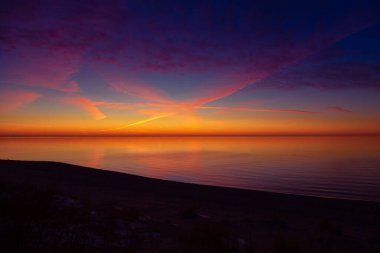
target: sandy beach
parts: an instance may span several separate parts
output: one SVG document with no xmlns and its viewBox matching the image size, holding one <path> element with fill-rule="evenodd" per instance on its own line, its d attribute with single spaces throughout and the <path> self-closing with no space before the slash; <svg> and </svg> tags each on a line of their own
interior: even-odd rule
<svg viewBox="0 0 380 253">
<path fill-rule="evenodd" d="M 187 252 L 377 252 L 380 248 L 380 203 L 301 196 L 172 182 L 54 162 L 0 160 L 2 216 L 0 224 L 1 247 L 10 249 L 14 252 L 22 252 L 26 247 L 32 248 L 37 252 L 48 252 L 52 250 L 59 252 Z M 61 223 L 53 231 L 66 231 L 69 224 L 83 224 L 74 229 L 75 238 L 70 240 L 63 235 L 51 239 L 44 234 L 52 234 L 51 223 Z M 105 229 L 110 232 L 102 235 L 96 227 L 96 223 L 108 224 Z M 43 218 L 36 218 L 32 208 L 49 214 Z M 19 220 L 29 221 L 27 226 Z M 13 244 L 12 237 L 19 237 Z M 104 221 L 105 212 L 109 217 Z"/>
</svg>

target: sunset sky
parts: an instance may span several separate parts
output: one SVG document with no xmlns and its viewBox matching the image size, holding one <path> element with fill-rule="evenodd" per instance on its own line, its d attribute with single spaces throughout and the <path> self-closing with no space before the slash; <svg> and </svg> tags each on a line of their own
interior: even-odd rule
<svg viewBox="0 0 380 253">
<path fill-rule="evenodd" d="M 380 134 L 380 1 L 132 1 L 63 1 L 3 1 L 0 5 L 0 136 L 39 135 L 251 135 L 356 134 Z"/>
</svg>

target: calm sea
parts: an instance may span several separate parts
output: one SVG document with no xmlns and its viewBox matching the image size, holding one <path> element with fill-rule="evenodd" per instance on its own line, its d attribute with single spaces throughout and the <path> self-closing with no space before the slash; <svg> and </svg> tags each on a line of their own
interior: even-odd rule
<svg viewBox="0 0 380 253">
<path fill-rule="evenodd" d="M 132 137 L 120 138 L 113 137 L 109 138 L 0 138 L 0 159 L 42 160 L 58 161 L 156 178 L 185 182 L 278 192 L 319 196 L 380 201 L 380 137 L 206 137 Z"/>
</svg>

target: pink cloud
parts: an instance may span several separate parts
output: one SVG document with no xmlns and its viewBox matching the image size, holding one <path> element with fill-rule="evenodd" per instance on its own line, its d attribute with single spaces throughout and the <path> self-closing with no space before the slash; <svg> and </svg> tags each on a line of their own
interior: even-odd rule
<svg viewBox="0 0 380 253">
<path fill-rule="evenodd" d="M 143 100 L 158 103 L 171 103 L 174 101 L 162 90 L 146 83 L 146 82 L 136 80 L 132 78 L 128 78 L 119 73 L 123 70 L 115 68 L 109 70 L 102 64 L 93 64 L 94 69 L 95 69 L 115 92 L 122 93 L 139 98 Z"/>
<path fill-rule="evenodd" d="M 123 102 L 107 102 L 103 101 L 101 102 L 96 102 L 96 106 L 97 104 L 100 108 L 101 107 L 114 110 L 128 110 L 133 109 L 137 107 L 142 106 L 142 104 L 134 104 Z"/>
<path fill-rule="evenodd" d="M 236 111 L 255 112 L 265 112 L 284 113 L 292 113 L 311 114 L 318 114 L 321 112 L 303 110 L 293 109 L 282 109 L 262 108 L 256 108 L 236 107 L 228 107 L 208 106 L 202 106 L 200 107 L 196 107 L 199 109 L 210 109 L 228 111 Z"/>
<path fill-rule="evenodd" d="M 76 82 L 71 78 L 75 73 L 79 71 L 81 64 L 81 56 L 77 52 L 68 50 L 64 51 L 29 50 L 25 48 L 17 48 L 14 53 L 21 55 L 15 60 L 10 60 L 3 70 L 4 74 L 1 75 L 0 81 L 9 84 L 23 85 L 33 87 L 40 87 L 52 89 L 64 92 L 77 92 L 80 90 Z"/>
<path fill-rule="evenodd" d="M 97 108 L 97 102 L 95 102 L 86 98 L 78 96 L 74 97 L 70 97 L 65 99 L 64 101 L 67 103 L 77 105 L 79 106 L 89 113 L 94 119 L 99 120 L 106 118 L 106 115 Z"/>
<path fill-rule="evenodd" d="M 162 17 L 162 22 L 152 22 L 147 18 L 128 13 L 128 22 L 124 22 L 125 17 L 119 5 L 113 2 L 103 5 L 93 5 L 79 4 L 74 8 L 69 8 L 63 0 L 58 2 L 32 5 L 13 12 L 17 5 L 9 9 L 3 17 L 6 27 L 4 36 L 6 40 L 5 46 L 10 54 L 6 56 L 7 79 L 1 80 L 10 83 L 51 88 L 66 92 L 79 92 L 79 87 L 71 79 L 72 75 L 78 72 L 84 62 L 99 62 L 108 67 L 111 65 L 121 67 L 120 71 L 127 69 L 132 72 L 164 72 L 170 74 L 177 71 L 198 72 L 216 70 L 223 73 L 227 70 L 235 75 L 236 79 L 221 84 L 211 83 L 217 87 L 208 94 L 200 91 L 204 96 L 197 99 L 196 103 L 200 105 L 226 97 L 235 93 L 256 81 L 269 76 L 280 69 L 298 61 L 327 47 L 350 34 L 359 30 L 369 24 L 367 20 L 355 19 L 355 12 L 345 14 L 341 21 L 333 23 L 327 27 L 322 25 L 303 40 L 293 40 L 295 31 L 282 31 L 280 26 L 265 25 L 255 31 L 255 37 L 245 36 L 227 26 L 225 30 L 215 31 L 212 21 L 215 17 L 213 11 L 198 6 L 204 20 L 203 28 L 213 33 L 204 34 L 192 28 L 192 24 L 182 23 L 177 24 Z M 160 91 L 140 82 L 121 80 L 112 80 L 107 81 L 116 91 L 123 92 L 151 101 L 160 102 L 169 102 L 168 98 Z M 258 13 L 254 15 L 247 15 L 248 22 L 265 24 L 272 19 L 280 25 L 282 20 Z M 57 18 L 53 11 L 50 16 L 44 11 L 50 7 L 66 13 L 65 18 Z M 176 33 L 185 42 L 173 43 L 170 36 Z M 231 13 L 226 19 L 234 20 L 240 18 Z M 186 12 L 186 8 L 183 6 L 174 8 Z M 239 75 L 243 75 L 244 82 L 240 80 Z M 139 31 L 149 31 L 142 35 Z"/>
<path fill-rule="evenodd" d="M 259 77 L 254 78 L 253 76 L 244 74 L 231 74 L 229 75 L 225 75 L 218 79 L 220 80 L 213 81 L 205 85 L 206 88 L 204 88 L 198 92 L 202 97 L 193 99 L 190 103 L 196 106 L 200 106 L 205 105 L 213 101 L 219 100 L 225 97 L 227 97 L 243 89 L 249 85 L 255 80 Z"/>
<path fill-rule="evenodd" d="M 353 113 L 353 111 L 349 109 L 337 106 L 330 106 L 326 108 L 328 109 L 328 110 L 336 112 L 345 113 Z"/>
<path fill-rule="evenodd" d="M 3 113 L 7 113 L 15 111 L 24 106 L 37 100 L 41 95 L 41 94 L 35 92 L 23 91 L 1 91 L 0 96 L 0 112 Z"/>
<path fill-rule="evenodd" d="M 134 96 L 138 97 L 144 100 L 163 103 L 169 103 L 173 101 L 162 91 L 158 89 L 140 82 L 136 82 L 130 81 L 124 80 L 126 81 L 117 81 L 115 82 L 111 81 L 110 83 L 111 87 L 115 89 L 115 91 L 121 92 Z"/>
</svg>

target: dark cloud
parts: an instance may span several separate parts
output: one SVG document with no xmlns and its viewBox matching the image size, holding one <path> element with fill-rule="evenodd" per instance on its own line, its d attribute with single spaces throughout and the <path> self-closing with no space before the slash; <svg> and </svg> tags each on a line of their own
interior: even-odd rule
<svg viewBox="0 0 380 253">
<path fill-rule="evenodd" d="M 332 46 L 324 50 L 320 51 L 305 59 L 279 71 L 265 80 L 257 84 L 257 86 L 274 87 L 285 89 L 291 89 L 301 87 L 314 87 L 324 89 L 368 88 L 380 88 L 380 24 L 378 23 L 354 34 L 336 43 Z"/>
<path fill-rule="evenodd" d="M 328 109 L 328 110 L 336 112 L 345 113 L 353 113 L 353 111 L 349 109 L 337 106 L 330 106 L 326 108 Z"/>
<path fill-rule="evenodd" d="M 377 86 L 379 76 L 375 72 L 379 66 L 379 54 L 374 54 L 372 61 L 363 60 L 360 52 L 343 61 L 339 60 L 347 56 L 347 52 L 342 52 L 343 56 L 336 56 L 335 48 L 331 51 L 332 56 L 325 59 L 312 58 L 308 61 L 302 61 L 308 56 L 317 54 L 338 41 L 377 22 L 379 18 L 380 5 L 375 1 L 316 1 L 311 3 L 302 1 L 238 1 L 234 2 L 224 1 L 124 1 L 16 1 L 2 4 L 0 49 L 2 49 L 0 65 L 4 70 L 0 77 L 1 81 L 44 86 L 65 90 L 72 77 L 82 70 L 84 65 L 89 65 L 105 79 L 116 71 L 127 73 L 146 73 L 159 72 L 169 75 L 175 73 L 211 73 L 221 76 L 225 74 L 243 75 L 247 83 L 256 81 L 271 75 L 281 69 L 285 69 L 270 80 L 279 86 L 290 87 L 300 85 L 326 87 Z M 297 62 L 301 64 L 285 68 Z M 367 56 L 373 52 L 364 52 Z M 248 84 L 236 85 L 244 87 Z"/>
</svg>

